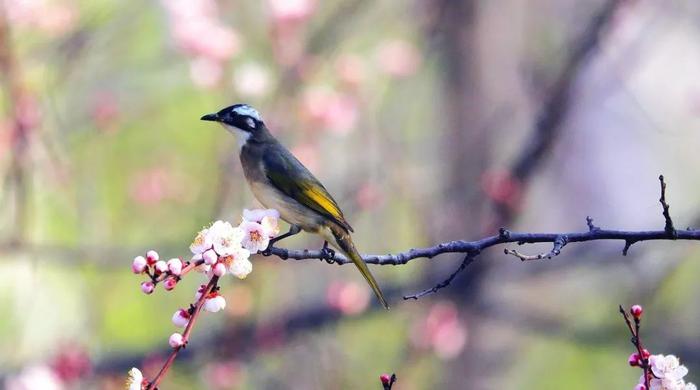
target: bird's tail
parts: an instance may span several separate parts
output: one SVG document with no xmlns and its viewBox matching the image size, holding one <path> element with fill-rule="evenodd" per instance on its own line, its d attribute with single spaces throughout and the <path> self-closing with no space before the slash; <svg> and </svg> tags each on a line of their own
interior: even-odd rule
<svg viewBox="0 0 700 390">
<path fill-rule="evenodd" d="M 336 242 L 337 247 L 353 262 L 366 280 L 385 309 L 389 310 L 389 306 L 375 279 L 371 273 L 368 267 L 355 247 L 349 233 L 343 228 L 334 224 L 331 224 L 330 229 Z"/>
</svg>

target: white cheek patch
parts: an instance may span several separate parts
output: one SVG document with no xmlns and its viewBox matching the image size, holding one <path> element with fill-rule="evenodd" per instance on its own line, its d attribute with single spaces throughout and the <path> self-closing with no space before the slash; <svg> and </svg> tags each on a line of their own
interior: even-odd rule
<svg viewBox="0 0 700 390">
<path fill-rule="evenodd" d="M 246 118 L 246 123 L 247 123 L 249 127 L 253 128 L 257 127 L 255 126 L 255 122 L 254 120 L 250 118 Z"/>
<path fill-rule="evenodd" d="M 251 136 L 251 133 L 242 130 L 236 127 L 232 126 L 222 123 L 222 126 L 229 132 L 235 135 L 237 139 L 239 148 L 239 150 L 246 144 L 248 140 Z"/>
</svg>

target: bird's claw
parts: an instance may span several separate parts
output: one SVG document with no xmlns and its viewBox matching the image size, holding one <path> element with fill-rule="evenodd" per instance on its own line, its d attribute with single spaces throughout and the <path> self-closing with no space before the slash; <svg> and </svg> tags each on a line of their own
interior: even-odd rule
<svg viewBox="0 0 700 390">
<path fill-rule="evenodd" d="M 321 260 L 325 260 L 328 264 L 332 264 L 335 263 L 335 251 L 327 246 L 324 246 L 320 251 L 320 258 Z"/>
</svg>

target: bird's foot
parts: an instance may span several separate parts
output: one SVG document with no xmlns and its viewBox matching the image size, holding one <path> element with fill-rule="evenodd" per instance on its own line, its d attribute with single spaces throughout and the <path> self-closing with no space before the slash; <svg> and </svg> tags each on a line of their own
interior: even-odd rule
<svg viewBox="0 0 700 390">
<path fill-rule="evenodd" d="M 326 241 L 325 241 L 323 246 L 320 251 L 321 253 L 320 260 L 324 260 L 328 263 L 331 264 L 335 263 L 335 251 L 328 246 L 328 242 Z"/>
</svg>

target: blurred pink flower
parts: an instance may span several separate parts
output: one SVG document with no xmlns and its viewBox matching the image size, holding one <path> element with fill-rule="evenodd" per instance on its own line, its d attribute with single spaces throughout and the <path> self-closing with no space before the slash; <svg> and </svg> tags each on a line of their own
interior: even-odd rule
<svg viewBox="0 0 700 390">
<path fill-rule="evenodd" d="M 65 383 L 71 383 L 85 377 L 92 369 L 92 362 L 88 354 L 86 349 L 81 346 L 79 342 L 73 342 L 63 346 L 60 351 L 52 360 L 51 367 L 56 375 Z"/>
<path fill-rule="evenodd" d="M 482 191 L 490 198 L 494 201 L 505 204 L 512 208 L 516 208 L 520 205 L 521 197 L 521 186 L 517 179 L 513 177 L 509 171 L 504 169 L 491 169 L 484 172 L 481 177 L 481 183 Z"/>
<path fill-rule="evenodd" d="M 61 35 L 71 30 L 76 26 L 79 17 L 77 5 L 73 2 L 69 2 L 41 0 L 21 0 L 17 1 L 8 1 L 5 9 L 9 21 L 13 24 L 22 27 L 34 28 L 52 35 Z"/>
<path fill-rule="evenodd" d="M 219 361 L 208 364 L 205 368 L 203 375 L 210 388 L 215 389 L 225 389 L 238 388 L 239 384 L 245 379 L 246 371 L 242 363 L 234 360 L 228 361 Z"/>
<path fill-rule="evenodd" d="M 190 62 L 190 77 L 195 85 L 201 88 L 212 88 L 216 86 L 223 77 L 223 65 L 219 61 L 211 59 L 207 57 L 197 57 Z"/>
<path fill-rule="evenodd" d="M 120 108 L 116 97 L 114 94 L 107 92 L 100 92 L 91 99 L 91 109 L 90 114 L 95 125 L 102 130 L 109 132 L 114 132 L 118 128 L 115 124 L 116 119 L 118 119 L 120 112 Z"/>
<path fill-rule="evenodd" d="M 335 66 L 336 72 L 339 79 L 342 83 L 352 88 L 358 87 L 366 78 L 366 65 L 362 57 L 354 54 L 344 54 L 336 59 Z"/>
<path fill-rule="evenodd" d="M 399 78 L 411 76 L 417 71 L 421 64 L 422 60 L 421 54 L 413 44 L 403 40 L 395 39 L 382 42 L 377 49 L 377 61 L 380 70 L 388 75 Z"/>
<path fill-rule="evenodd" d="M 307 19 L 316 9 L 316 1 L 312 0 L 268 0 L 269 9 L 274 22 L 281 23 L 286 23 L 301 22 Z"/>
<path fill-rule="evenodd" d="M 250 313 L 253 307 L 253 293 L 250 287 L 245 285 L 237 284 L 229 288 L 225 294 L 224 292 L 225 298 L 229 301 L 236 303 L 226 307 L 226 313 L 235 316 L 244 316 Z"/>
<path fill-rule="evenodd" d="M 296 146 L 291 149 L 292 154 L 301 162 L 312 172 L 318 172 L 319 166 L 319 159 L 317 147 L 309 143 L 301 144 Z"/>
<path fill-rule="evenodd" d="M 465 347 L 467 339 L 467 329 L 465 324 L 459 319 L 458 312 L 454 304 L 450 302 L 439 302 L 434 305 L 428 313 L 424 321 L 417 322 L 412 328 L 410 337 L 412 344 L 419 348 L 427 349 L 431 348 L 439 358 L 447 360 L 457 357 Z"/>
<path fill-rule="evenodd" d="M 43 365 L 37 365 L 24 368 L 18 375 L 9 377 L 5 380 L 4 387 L 7 390 L 60 390 L 65 388 L 64 384 L 56 373 L 50 367 Z"/>
<path fill-rule="evenodd" d="M 150 206 L 166 200 L 170 201 L 187 202 L 187 195 L 184 191 L 185 186 L 184 181 L 180 176 L 163 167 L 153 167 L 138 172 L 131 178 L 130 183 L 129 195 L 134 202 L 144 206 Z"/>
<path fill-rule="evenodd" d="M 342 94 L 330 89 L 318 87 L 319 88 L 311 88 L 305 91 L 301 101 L 303 106 L 302 113 L 314 124 L 337 134 L 346 134 L 354 128 L 359 116 L 359 109 L 357 99 L 347 94 Z"/>
<path fill-rule="evenodd" d="M 185 22 L 175 23 L 173 27 L 173 34 L 176 44 L 186 53 L 193 56 L 199 56 L 220 61 L 228 60 L 239 52 L 241 47 L 240 37 L 234 30 L 227 27 L 216 24 L 213 21 L 205 20 L 193 22 Z"/>
<path fill-rule="evenodd" d="M 370 299 L 370 292 L 366 285 L 355 282 L 332 282 L 327 289 L 327 301 L 329 305 L 346 315 L 356 315 L 366 310 L 369 305 Z"/>
<path fill-rule="evenodd" d="M 236 91 L 243 97 L 260 97 L 265 95 L 269 92 L 271 84 L 271 76 L 269 70 L 264 67 L 260 64 L 253 62 L 248 62 L 248 63 L 241 65 L 234 70 L 233 79 L 233 85 Z"/>
<path fill-rule="evenodd" d="M 364 210 L 374 209 L 380 206 L 384 200 L 384 197 L 382 192 L 378 185 L 372 182 L 364 182 L 359 188 L 356 194 L 356 200 L 360 208 Z"/>
</svg>

